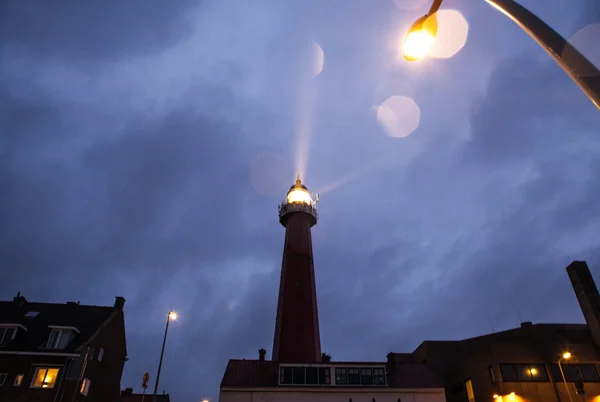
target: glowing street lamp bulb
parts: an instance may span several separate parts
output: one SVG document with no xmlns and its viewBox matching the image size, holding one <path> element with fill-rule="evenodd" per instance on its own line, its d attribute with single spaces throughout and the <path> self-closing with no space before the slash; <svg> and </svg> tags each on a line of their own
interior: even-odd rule
<svg viewBox="0 0 600 402">
<path fill-rule="evenodd" d="M 172 311 L 170 312 L 169 313 L 169 318 L 172 320 L 176 320 L 178 317 L 177 313 Z"/>
<path fill-rule="evenodd" d="M 563 354 L 563 359 L 569 359 L 571 356 L 572 355 L 568 352 L 567 352 Z"/>
<path fill-rule="evenodd" d="M 537 369 L 533 368 L 531 370 L 530 368 L 530 373 L 535 376 L 537 373 Z"/>
<path fill-rule="evenodd" d="M 404 56 L 406 60 L 413 61 L 425 57 L 429 52 L 433 44 L 435 38 L 428 32 L 423 30 L 418 31 L 409 32 L 404 42 L 403 51 Z"/>
<path fill-rule="evenodd" d="M 420 18 L 412 25 L 403 43 L 402 49 L 405 60 L 412 61 L 425 57 L 430 51 L 434 43 L 437 32 L 437 18 L 434 14 L 430 16 L 427 15 Z"/>
<path fill-rule="evenodd" d="M 494 394 L 493 397 L 493 399 L 498 399 L 500 396 L 498 394 Z"/>
</svg>

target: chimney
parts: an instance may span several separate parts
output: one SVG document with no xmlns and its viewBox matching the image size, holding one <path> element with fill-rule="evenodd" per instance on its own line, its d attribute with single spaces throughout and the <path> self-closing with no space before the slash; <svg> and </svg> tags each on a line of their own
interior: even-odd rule
<svg viewBox="0 0 600 402">
<path fill-rule="evenodd" d="M 600 296 L 589 269 L 585 261 L 573 261 L 566 269 L 570 279 L 581 309 L 595 344 L 600 348 Z"/>
<path fill-rule="evenodd" d="M 321 357 L 321 361 L 324 362 L 328 363 L 331 362 L 331 356 L 325 353 L 322 353 Z"/>
<path fill-rule="evenodd" d="M 521 328 L 531 327 L 534 324 L 530 321 L 524 321 L 526 322 L 521 322 L 520 325 Z"/>
<path fill-rule="evenodd" d="M 120 296 L 117 296 L 115 299 L 114 308 L 116 309 L 123 310 L 123 309 L 126 299 Z"/>
<path fill-rule="evenodd" d="M 22 296 L 21 297 L 20 290 L 17 294 L 17 296 L 13 298 L 13 302 L 18 306 L 16 307 L 20 307 L 27 303 L 26 297 Z"/>
<path fill-rule="evenodd" d="M 265 361 L 266 351 L 266 350 L 262 348 L 258 350 L 259 354 L 259 361 L 263 362 Z"/>
</svg>

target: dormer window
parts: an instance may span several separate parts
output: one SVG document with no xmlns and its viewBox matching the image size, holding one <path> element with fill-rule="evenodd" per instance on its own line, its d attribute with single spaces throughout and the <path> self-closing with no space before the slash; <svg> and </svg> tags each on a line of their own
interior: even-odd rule
<svg viewBox="0 0 600 402">
<path fill-rule="evenodd" d="M 0 347 L 6 347 L 9 343 L 11 341 L 15 338 L 18 328 L 18 327 L 7 326 L 5 327 L 0 327 Z"/>
<path fill-rule="evenodd" d="M 70 327 L 51 327 L 51 331 L 45 348 L 52 349 L 65 349 L 74 337 L 76 332 L 80 332 L 76 328 Z"/>
</svg>

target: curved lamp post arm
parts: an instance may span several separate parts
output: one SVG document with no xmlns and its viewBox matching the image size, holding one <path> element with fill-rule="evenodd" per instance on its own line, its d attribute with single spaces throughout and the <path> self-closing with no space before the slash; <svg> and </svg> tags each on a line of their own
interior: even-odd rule
<svg viewBox="0 0 600 402">
<path fill-rule="evenodd" d="M 444 0 L 434 0 L 427 15 L 427 16 L 431 16 L 432 15 L 438 11 L 443 1 Z"/>
<path fill-rule="evenodd" d="M 486 1 L 509 17 L 526 32 L 552 57 L 580 88 L 595 105 L 600 110 L 600 70 L 564 38 L 538 17 L 530 11 L 513 0 L 486 0 Z"/>
</svg>

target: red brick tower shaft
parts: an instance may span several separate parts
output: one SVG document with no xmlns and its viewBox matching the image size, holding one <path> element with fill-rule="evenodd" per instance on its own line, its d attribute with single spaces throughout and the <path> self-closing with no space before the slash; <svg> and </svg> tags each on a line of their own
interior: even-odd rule
<svg viewBox="0 0 600 402">
<path fill-rule="evenodd" d="M 291 187 L 286 199 L 279 209 L 280 222 L 286 229 L 283 256 L 272 360 L 287 363 L 307 363 L 321 361 L 321 351 L 315 278 L 313 260 L 311 229 L 317 222 L 316 202 L 312 200 L 306 188 L 298 178 L 295 185 Z"/>
</svg>

